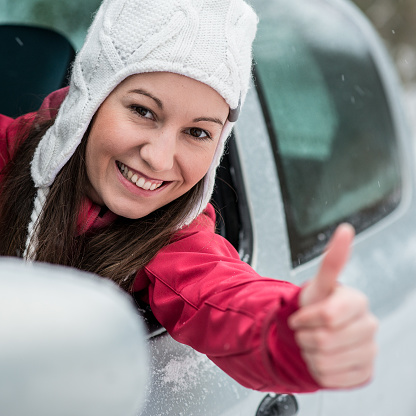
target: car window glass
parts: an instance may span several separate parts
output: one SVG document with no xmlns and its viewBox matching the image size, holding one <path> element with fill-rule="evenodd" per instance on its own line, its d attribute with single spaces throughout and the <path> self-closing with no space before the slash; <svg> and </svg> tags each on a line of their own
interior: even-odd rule
<svg viewBox="0 0 416 416">
<path fill-rule="evenodd" d="M 16 1 L 8 0 L 0 0 L 0 24 L 22 24 L 39 25 L 45 27 L 54 29 L 66 36 L 77 50 L 82 46 L 87 30 L 92 21 L 93 14 L 98 8 L 102 0 L 75 0 L 67 1 L 45 0 L 20 0 Z"/>
<path fill-rule="evenodd" d="M 300 264 L 320 253 L 329 235 L 340 221 L 350 221 L 359 232 L 388 214 L 398 205 L 401 195 L 401 182 L 398 150 L 392 118 L 381 81 L 368 47 L 354 23 L 325 1 L 312 3 L 279 1 L 272 3 L 259 1 L 260 23 L 254 51 L 256 84 L 268 124 L 284 199 L 293 265 Z"/>
</svg>

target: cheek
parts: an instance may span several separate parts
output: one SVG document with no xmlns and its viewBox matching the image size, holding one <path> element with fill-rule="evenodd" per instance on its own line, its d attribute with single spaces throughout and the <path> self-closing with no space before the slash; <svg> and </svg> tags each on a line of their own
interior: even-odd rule
<svg viewBox="0 0 416 416">
<path fill-rule="evenodd" d="M 95 170 L 100 167 L 104 168 L 106 162 L 114 155 L 118 148 L 112 139 L 111 140 L 105 132 L 95 131 L 92 130 L 87 142 L 86 149 L 86 160 L 87 172 L 91 172 Z"/>
<path fill-rule="evenodd" d="M 109 156 L 111 152 L 108 145 L 105 140 L 102 140 L 102 135 L 93 135 L 91 134 L 88 140 L 86 147 L 85 159 L 86 169 L 87 176 L 90 183 L 94 188 L 98 186 L 100 182 L 105 176 L 105 171 L 108 167 L 109 163 Z"/>
<path fill-rule="evenodd" d="M 195 184 L 204 177 L 208 170 L 211 165 L 215 152 L 215 148 L 208 151 L 204 151 L 199 154 L 195 155 L 195 154 L 190 157 L 188 162 L 186 165 L 187 169 L 186 170 L 189 181 Z"/>
</svg>

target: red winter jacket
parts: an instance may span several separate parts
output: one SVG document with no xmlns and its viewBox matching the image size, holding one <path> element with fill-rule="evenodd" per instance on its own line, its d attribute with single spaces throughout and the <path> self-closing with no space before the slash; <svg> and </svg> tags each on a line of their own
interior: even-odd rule
<svg viewBox="0 0 416 416">
<path fill-rule="evenodd" d="M 155 316 L 173 338 L 205 354 L 228 374 L 244 386 L 261 391 L 288 392 L 313 392 L 320 387 L 312 378 L 301 356 L 292 331 L 287 327 L 287 319 L 298 307 L 299 288 L 287 282 L 259 276 L 250 266 L 240 260 L 239 255 L 229 242 L 214 232 L 215 214 L 213 207 L 209 204 L 207 208 L 191 225 L 180 230 L 172 243 L 160 251 L 146 267 L 138 272 L 133 287 L 134 291 L 141 292 L 150 305 Z M 16 136 L 32 122 L 35 117 L 34 113 L 14 119 L 0 115 L 0 169 L 10 160 L 15 149 Z M 100 207 L 86 200 L 79 216 L 78 229 L 80 233 L 93 228 L 99 228 L 113 221 L 116 215 L 108 211 L 103 217 L 99 217 Z M 47 109 L 57 109 L 68 91 L 64 89 L 51 94 L 42 105 L 43 117 L 54 113 Z"/>
</svg>

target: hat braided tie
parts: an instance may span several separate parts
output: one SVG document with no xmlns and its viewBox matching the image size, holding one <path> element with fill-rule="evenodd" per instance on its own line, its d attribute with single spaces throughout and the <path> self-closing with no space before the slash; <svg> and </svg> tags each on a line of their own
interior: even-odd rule
<svg viewBox="0 0 416 416">
<path fill-rule="evenodd" d="M 38 188 L 37 194 L 34 201 L 34 208 L 31 215 L 31 220 L 28 226 L 28 235 L 25 246 L 25 250 L 23 254 L 23 258 L 29 261 L 33 261 L 35 257 L 36 251 L 38 244 L 38 240 L 37 236 L 38 232 L 38 226 L 39 220 L 49 192 L 49 187 L 44 187 L 42 188 Z"/>
</svg>

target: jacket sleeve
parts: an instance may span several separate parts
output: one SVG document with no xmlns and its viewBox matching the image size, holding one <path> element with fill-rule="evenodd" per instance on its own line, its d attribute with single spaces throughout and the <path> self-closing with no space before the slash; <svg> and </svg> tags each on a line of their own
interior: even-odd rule
<svg viewBox="0 0 416 416">
<path fill-rule="evenodd" d="M 46 120 L 55 116 L 61 104 L 68 92 L 69 87 L 66 87 L 53 92 L 46 97 L 38 111 L 26 114 L 14 119 L 0 114 L 0 176 L 2 170 L 12 158 L 18 146 L 20 140 L 24 140 L 26 133 L 28 133 L 34 121 L 40 118 Z"/>
<path fill-rule="evenodd" d="M 11 118 L 0 114 L 0 172 L 6 164 L 7 164 L 10 159 L 9 152 L 8 153 L 7 132 L 8 128 L 10 125 L 14 120 Z"/>
<path fill-rule="evenodd" d="M 298 307 L 299 288 L 287 282 L 261 277 L 248 265 L 240 260 L 238 254 L 228 241 L 213 232 L 213 208 L 209 207 L 208 217 L 203 222 L 211 224 L 193 224 L 187 231 L 182 231 L 177 239 L 159 253 L 138 275 L 136 280 L 149 279 L 148 293 L 150 305 L 155 316 L 173 338 L 205 354 L 224 371 L 244 386 L 261 391 L 288 392 L 311 392 L 320 388 L 309 374 L 293 335 L 287 324 L 287 319 Z"/>
<path fill-rule="evenodd" d="M 14 119 L 0 114 L 0 169 L 2 169 L 12 158 L 21 140 L 24 140 L 25 136 L 29 131 L 36 117 L 36 113 L 29 113 Z"/>
</svg>

